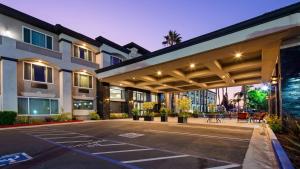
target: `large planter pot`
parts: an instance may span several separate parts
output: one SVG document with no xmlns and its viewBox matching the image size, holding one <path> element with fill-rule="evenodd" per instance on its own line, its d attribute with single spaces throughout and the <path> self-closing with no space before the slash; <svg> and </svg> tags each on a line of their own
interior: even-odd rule
<svg viewBox="0 0 300 169">
<path fill-rule="evenodd" d="M 133 116 L 133 120 L 139 120 L 139 116 Z"/>
<path fill-rule="evenodd" d="M 161 116 L 161 122 L 167 122 L 168 120 L 168 116 Z"/>
<path fill-rule="evenodd" d="M 185 117 L 178 117 L 178 123 L 187 123 L 187 119 L 189 118 Z"/>
<path fill-rule="evenodd" d="M 144 121 L 154 121 L 154 117 L 152 116 L 144 116 Z"/>
</svg>

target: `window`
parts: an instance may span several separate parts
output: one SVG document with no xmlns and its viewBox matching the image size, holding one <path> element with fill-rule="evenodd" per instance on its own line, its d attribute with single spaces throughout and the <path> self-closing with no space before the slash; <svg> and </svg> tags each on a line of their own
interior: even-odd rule
<svg viewBox="0 0 300 169">
<path fill-rule="evenodd" d="M 73 100 L 73 109 L 78 110 L 93 110 L 93 100 Z"/>
<path fill-rule="evenodd" d="M 147 96 L 146 93 L 143 92 L 133 91 L 133 100 L 138 101 L 146 101 L 147 100 Z"/>
<path fill-rule="evenodd" d="M 73 57 L 74 57 L 86 60 L 92 62 L 93 62 L 94 51 L 93 53 L 91 50 L 75 45 L 73 45 Z"/>
<path fill-rule="evenodd" d="M 112 56 L 111 55 L 110 60 L 111 65 L 117 64 L 122 62 L 122 59 L 119 58 L 114 56 Z"/>
<path fill-rule="evenodd" d="M 74 86 L 82 88 L 92 88 L 93 78 L 91 75 L 78 73 L 74 73 Z"/>
<path fill-rule="evenodd" d="M 154 102 L 158 102 L 158 98 L 157 94 L 151 94 L 151 101 Z"/>
<path fill-rule="evenodd" d="M 20 97 L 22 98 L 18 98 L 18 114 L 25 115 L 45 115 L 54 114 L 58 114 L 58 100 L 56 99 L 40 98 L 36 98 Z"/>
<path fill-rule="evenodd" d="M 23 41 L 27 43 L 33 44 L 33 45 L 52 50 L 53 48 L 53 40 L 52 36 L 47 35 L 43 33 L 37 31 L 24 27 L 23 28 Z"/>
<path fill-rule="evenodd" d="M 111 87 L 110 90 L 110 98 L 113 99 L 125 99 L 125 93 L 124 89 L 116 87 Z"/>
<path fill-rule="evenodd" d="M 48 83 L 53 83 L 53 68 L 42 64 L 36 63 L 34 63 L 24 62 L 24 80 L 28 80 L 32 81 Z"/>
</svg>

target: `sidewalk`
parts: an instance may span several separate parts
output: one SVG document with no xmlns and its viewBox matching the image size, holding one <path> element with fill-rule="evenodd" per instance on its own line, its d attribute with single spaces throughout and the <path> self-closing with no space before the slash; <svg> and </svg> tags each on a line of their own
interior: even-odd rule
<svg viewBox="0 0 300 169">
<path fill-rule="evenodd" d="M 192 117 L 188 118 L 188 124 L 197 124 L 211 126 L 217 126 L 230 127 L 234 127 L 251 128 L 255 128 L 259 127 L 260 123 L 249 123 L 245 121 L 237 122 L 237 119 L 231 118 L 233 119 L 227 119 L 226 117 L 224 120 L 223 118 L 221 123 L 217 123 L 213 120 L 211 120 L 213 121 L 208 123 L 206 118 L 194 118 Z M 168 117 L 168 122 L 163 122 L 163 123 L 168 124 L 179 124 L 177 121 L 177 117 Z M 155 117 L 153 122 L 152 120 L 150 123 L 162 123 L 160 120 L 160 117 Z M 125 121 L 134 121 L 130 118 L 126 119 L 116 119 L 114 120 Z M 140 120 L 134 122 L 148 122 L 141 118 L 140 119 Z"/>
</svg>

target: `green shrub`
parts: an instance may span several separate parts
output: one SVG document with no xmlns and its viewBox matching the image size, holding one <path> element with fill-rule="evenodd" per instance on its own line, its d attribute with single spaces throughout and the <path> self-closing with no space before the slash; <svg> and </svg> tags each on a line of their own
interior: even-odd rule
<svg viewBox="0 0 300 169">
<path fill-rule="evenodd" d="M 71 113 L 67 112 L 63 112 L 65 113 L 61 113 L 60 116 L 60 121 L 62 122 L 71 120 L 71 115 L 72 117 Z"/>
<path fill-rule="evenodd" d="M 180 112 L 178 115 L 178 117 L 185 117 L 186 118 L 191 116 L 191 113 L 187 112 Z"/>
<path fill-rule="evenodd" d="M 124 113 L 110 113 L 110 119 L 121 119 L 128 118 L 128 114 Z"/>
<path fill-rule="evenodd" d="M 15 123 L 16 121 L 17 113 L 13 111 L 1 111 L 0 114 L 0 125 L 11 125 Z"/>
<path fill-rule="evenodd" d="M 193 109 L 193 114 L 198 115 L 200 115 L 200 111 L 196 109 L 194 111 Z"/>
<path fill-rule="evenodd" d="M 161 108 L 160 111 L 160 115 L 163 116 L 168 116 L 169 112 L 170 112 L 169 109 L 165 108 Z"/>
<path fill-rule="evenodd" d="M 40 118 L 30 118 L 30 122 L 28 123 L 33 124 L 41 124 L 45 122 L 45 120 Z"/>
<path fill-rule="evenodd" d="M 93 120 L 100 120 L 100 116 L 95 112 L 90 112 L 89 115 L 90 119 Z"/>
<path fill-rule="evenodd" d="M 17 116 L 16 119 L 16 123 L 19 124 L 29 124 L 31 121 L 31 117 L 29 116 Z"/>
<path fill-rule="evenodd" d="M 48 122 L 53 122 L 54 121 L 52 117 L 51 116 L 47 116 L 46 118 L 45 116 L 45 121 Z"/>
<path fill-rule="evenodd" d="M 270 128 L 276 133 L 278 133 L 282 131 L 282 127 L 280 118 L 276 115 L 270 115 L 266 118 L 268 125 L 269 123 Z"/>
<path fill-rule="evenodd" d="M 137 108 L 133 108 L 131 112 L 132 114 L 132 116 L 140 116 L 140 112 Z"/>
<path fill-rule="evenodd" d="M 150 117 L 154 117 L 155 113 L 156 112 L 150 112 L 146 111 L 144 114 L 144 116 Z"/>
</svg>

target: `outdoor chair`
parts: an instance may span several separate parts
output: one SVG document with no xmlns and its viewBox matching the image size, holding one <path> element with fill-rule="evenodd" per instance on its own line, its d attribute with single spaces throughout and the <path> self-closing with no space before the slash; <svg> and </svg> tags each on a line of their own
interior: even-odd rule
<svg viewBox="0 0 300 169">
<path fill-rule="evenodd" d="M 239 122 L 241 120 L 248 120 L 249 116 L 250 115 L 246 112 L 241 112 L 243 113 L 238 113 L 237 116 L 237 121 Z"/>
<path fill-rule="evenodd" d="M 260 121 L 262 121 L 266 115 L 266 113 L 255 113 L 252 118 L 253 121 L 256 122 L 254 121 L 259 121 L 260 124 Z"/>
</svg>

